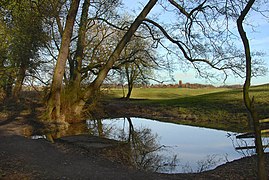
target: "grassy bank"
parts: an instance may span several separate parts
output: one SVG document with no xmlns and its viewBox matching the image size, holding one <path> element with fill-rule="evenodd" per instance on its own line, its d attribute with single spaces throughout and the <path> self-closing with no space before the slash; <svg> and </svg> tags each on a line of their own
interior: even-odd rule
<svg viewBox="0 0 269 180">
<path fill-rule="evenodd" d="M 153 116 L 161 120 L 165 120 L 179 123 L 203 126 L 234 131 L 245 131 L 248 129 L 247 124 L 247 116 L 242 97 L 242 89 L 210 88 L 199 89 L 175 88 L 137 88 L 133 90 L 132 99 L 127 103 L 135 106 L 139 106 L 144 113 L 144 116 L 152 117 Z M 261 119 L 268 118 L 269 116 L 269 84 L 265 85 L 257 86 L 251 88 L 251 95 L 255 97 L 256 107 L 259 115 Z M 123 89 L 110 89 L 107 94 L 106 99 L 115 99 L 122 97 L 123 93 Z"/>
</svg>

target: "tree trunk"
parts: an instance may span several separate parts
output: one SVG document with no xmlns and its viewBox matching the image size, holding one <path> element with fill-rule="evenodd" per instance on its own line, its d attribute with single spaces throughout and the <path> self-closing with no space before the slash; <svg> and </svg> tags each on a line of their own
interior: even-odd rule
<svg viewBox="0 0 269 180">
<path fill-rule="evenodd" d="M 21 91 L 23 82 L 25 78 L 26 68 L 24 64 L 22 62 L 21 65 L 19 69 L 19 72 L 18 72 L 14 88 L 13 87 L 12 97 L 16 100 L 17 100 L 20 92 Z"/>
<path fill-rule="evenodd" d="M 88 12 L 90 5 L 90 0 L 85 0 L 83 4 L 82 11 L 79 28 L 78 34 L 77 47 L 75 55 L 73 60 L 74 68 L 72 75 L 70 78 L 70 82 L 65 92 L 66 93 L 64 101 L 64 105 L 65 109 L 63 113 L 69 116 L 66 119 L 67 122 L 76 122 L 77 119 L 80 119 L 80 112 L 78 112 L 76 107 L 77 103 L 80 99 L 81 95 L 81 73 L 82 63 L 84 56 L 84 51 L 86 44 L 86 35 L 88 19 Z"/>
<path fill-rule="evenodd" d="M 130 99 L 133 88 L 133 84 L 131 83 L 129 84 L 128 85 L 128 92 L 126 96 L 127 101 L 129 99 Z"/>
<path fill-rule="evenodd" d="M 109 71 L 112 67 L 115 62 L 119 57 L 123 49 L 130 40 L 133 35 L 145 18 L 154 6 L 156 4 L 157 0 L 150 0 L 139 15 L 137 17 L 116 47 L 115 49 L 109 58 L 107 62 L 101 70 L 95 79 L 88 88 L 86 92 L 84 94 L 83 98 L 81 98 L 79 102 L 78 101 L 74 107 L 74 112 L 80 114 L 87 100 L 94 95 L 94 94 L 100 87 L 107 75 Z"/>
<path fill-rule="evenodd" d="M 63 32 L 61 45 L 56 65 L 54 72 L 53 79 L 51 87 L 49 96 L 47 102 L 47 112 L 48 120 L 57 121 L 57 120 L 62 121 L 64 120 L 64 116 L 61 112 L 61 95 L 62 83 L 66 65 L 67 58 L 73 30 L 74 24 L 76 17 L 80 1 L 81 0 L 73 0 L 70 7 L 67 17 L 64 32 Z"/>
<path fill-rule="evenodd" d="M 71 80 L 71 89 L 73 89 L 74 90 L 72 96 L 75 100 L 77 100 L 79 96 L 80 87 L 81 79 L 81 75 L 82 61 L 84 57 L 84 51 L 86 44 L 85 40 L 87 28 L 88 16 L 88 12 L 90 4 L 90 0 L 85 0 L 83 4 L 82 10 L 82 14 L 81 16 L 79 29 L 78 36 L 77 47 L 74 59 L 74 72 L 73 76 Z"/>
<path fill-rule="evenodd" d="M 261 131 L 258 116 L 254 106 L 254 97 L 250 99 L 249 91 L 251 80 L 251 58 L 249 42 L 243 27 L 243 22 L 245 17 L 248 13 L 252 6 L 255 1 L 256 0 L 250 0 L 242 12 L 237 20 L 237 24 L 238 30 L 244 46 L 246 58 L 246 78 L 243 89 L 243 94 L 244 102 L 249 116 L 249 124 L 252 124 L 255 135 L 255 143 L 256 151 L 258 158 L 258 176 L 260 180 L 266 180 L 267 178 L 266 172 L 265 169 L 265 160 L 263 147 L 262 142 Z"/>
<path fill-rule="evenodd" d="M 10 98 L 12 95 L 12 88 L 14 81 L 14 77 L 13 79 L 12 75 L 9 74 L 7 78 L 7 80 L 4 87 L 5 97 L 6 98 Z"/>
<path fill-rule="evenodd" d="M 125 68 L 126 76 L 128 83 L 128 93 L 126 97 L 126 99 L 128 99 L 132 96 L 131 95 L 133 88 L 135 79 L 138 77 L 138 73 L 137 75 L 135 68 L 137 68 L 131 64 L 132 65 L 127 65 Z"/>
<path fill-rule="evenodd" d="M 128 90 L 126 97 L 125 97 L 127 100 L 130 99 L 131 94 L 133 87 L 132 89 L 133 83 L 131 80 L 132 80 L 131 74 L 130 76 L 129 71 L 129 64 L 126 64 L 125 67 L 125 71 L 127 80 Z"/>
</svg>

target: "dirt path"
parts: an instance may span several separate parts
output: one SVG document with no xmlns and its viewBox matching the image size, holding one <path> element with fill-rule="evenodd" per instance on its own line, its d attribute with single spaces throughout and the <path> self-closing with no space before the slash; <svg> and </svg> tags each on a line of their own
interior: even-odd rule
<svg viewBox="0 0 269 180">
<path fill-rule="evenodd" d="M 43 139 L 36 140 L 32 140 L 19 136 L 1 136 L 0 140 L 1 176 L 4 179 L 19 179 L 23 178 L 30 179 L 162 179 L 156 174 L 151 174 L 140 172 L 125 168 L 119 164 L 111 162 L 106 159 L 94 155 L 90 150 L 86 151 L 81 149 L 72 148 L 60 143 L 53 144 Z"/>
</svg>

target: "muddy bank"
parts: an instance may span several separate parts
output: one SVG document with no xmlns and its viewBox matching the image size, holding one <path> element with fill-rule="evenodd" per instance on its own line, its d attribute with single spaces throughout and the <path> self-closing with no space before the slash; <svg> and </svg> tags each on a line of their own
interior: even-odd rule
<svg viewBox="0 0 269 180">
<path fill-rule="evenodd" d="M 58 142 L 54 144 L 42 139 L 36 140 L 32 140 L 18 136 L 1 136 L 0 141 L 1 158 L 0 169 L 0 177 L 4 179 L 23 179 L 21 178 L 30 179 L 142 179 L 160 179 L 157 174 L 152 175 L 152 174 L 141 172 L 126 168 L 117 163 L 112 162 L 102 157 L 96 155 L 93 148 L 84 149 Z"/>
</svg>

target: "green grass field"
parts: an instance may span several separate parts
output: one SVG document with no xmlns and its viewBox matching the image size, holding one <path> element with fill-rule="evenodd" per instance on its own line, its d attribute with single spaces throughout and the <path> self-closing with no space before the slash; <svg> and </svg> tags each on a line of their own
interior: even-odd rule
<svg viewBox="0 0 269 180">
<path fill-rule="evenodd" d="M 196 115 L 201 122 L 214 122 L 218 129 L 226 129 L 228 128 L 219 126 L 227 124 L 234 126 L 227 129 L 234 129 L 241 125 L 246 129 L 247 123 L 247 116 L 245 107 L 243 101 L 242 89 L 213 88 L 190 89 L 186 88 L 135 88 L 132 94 L 130 103 L 137 104 L 146 107 L 161 107 L 166 112 L 190 115 Z M 255 99 L 255 105 L 260 118 L 260 119 L 269 118 L 269 84 L 252 87 L 250 93 Z M 107 94 L 109 98 L 119 98 L 123 97 L 123 89 L 111 89 Z"/>
<path fill-rule="evenodd" d="M 204 88 L 199 89 L 179 88 L 134 88 L 131 98 L 134 99 L 138 99 L 157 100 L 165 100 L 181 98 L 185 97 L 196 96 L 200 95 L 213 93 L 226 91 L 230 89 L 222 88 Z M 123 89 L 110 89 L 109 93 L 109 97 L 110 96 L 117 98 L 123 97 L 123 95 L 125 91 L 125 95 L 127 93 L 127 89 L 121 90 Z"/>
<path fill-rule="evenodd" d="M 242 89 L 215 88 L 203 88 L 199 89 L 179 88 L 134 88 L 132 94 L 131 99 L 142 100 L 137 103 L 153 104 L 155 103 L 165 105 L 179 105 L 190 106 L 194 104 L 200 105 L 212 105 L 221 103 L 225 105 L 238 105 L 239 103 L 243 104 L 243 98 Z M 265 105 L 269 103 L 269 84 L 257 86 L 251 88 L 250 95 L 255 97 L 255 102 L 258 104 Z M 123 97 L 123 89 L 110 89 L 108 93 L 108 97 L 113 98 L 119 98 Z M 125 88 L 125 95 L 127 91 Z"/>
</svg>

